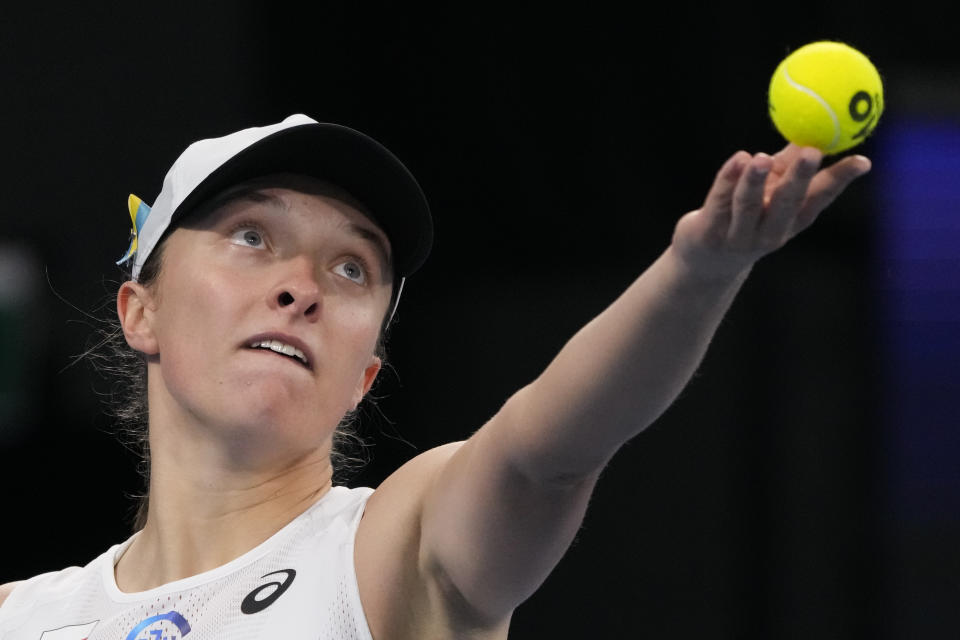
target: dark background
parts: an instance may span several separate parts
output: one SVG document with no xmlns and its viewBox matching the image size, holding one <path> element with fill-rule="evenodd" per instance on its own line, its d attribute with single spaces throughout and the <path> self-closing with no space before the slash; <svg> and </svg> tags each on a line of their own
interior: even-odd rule
<svg viewBox="0 0 960 640">
<path fill-rule="evenodd" d="M 918 2 L 894 16 L 864 2 L 702 8 L 687 3 L 617 12 L 595 4 L 568 10 L 480 4 L 444 8 L 236 2 L 176 6 L 8 7 L 0 22 L 2 169 L 0 248 L 13 257 L 9 286 L 25 320 L 8 322 L 0 429 L 1 583 L 88 561 L 129 534 L 127 495 L 140 489 L 133 458 L 113 437 L 99 397 L 110 388 L 85 362 L 63 369 L 90 344 L 98 316 L 112 308 L 119 273 L 112 265 L 128 246 L 127 193 L 152 201 L 171 162 L 189 142 L 301 113 L 361 129 L 383 142 L 407 163 L 430 197 L 437 229 L 433 255 L 406 288 L 390 347 L 392 370 L 377 390 L 383 398 L 363 423 L 375 458 L 354 483 L 375 486 L 402 462 L 437 444 L 470 436 L 518 388 L 537 375 L 570 335 L 607 305 L 665 249 L 678 216 L 699 206 L 719 165 L 737 149 L 773 151 L 783 144 L 767 119 L 765 89 L 775 65 L 788 51 L 819 38 L 847 41 L 870 55 L 888 83 L 886 119 L 859 152 L 881 158 L 894 122 L 957 122 L 960 63 L 952 24 Z M 960 629 L 960 514 L 945 509 L 932 490 L 929 509 L 907 518 L 889 498 L 896 482 L 882 400 L 895 391 L 885 375 L 883 252 L 876 228 L 886 180 L 900 179 L 876 168 L 807 232 L 756 267 L 689 388 L 655 425 L 624 447 L 603 475 L 578 540 L 541 589 L 515 613 L 511 638 L 663 637 L 680 638 L 944 638 Z M 960 484 L 954 459 L 946 478 Z"/>
</svg>

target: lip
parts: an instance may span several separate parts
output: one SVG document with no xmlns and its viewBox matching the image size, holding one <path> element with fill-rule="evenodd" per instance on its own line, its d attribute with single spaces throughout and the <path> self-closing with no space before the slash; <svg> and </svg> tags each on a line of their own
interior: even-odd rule
<svg viewBox="0 0 960 640">
<path fill-rule="evenodd" d="M 255 334 L 244 341 L 242 348 L 247 349 L 251 349 L 250 345 L 259 342 L 267 340 L 275 340 L 294 347 L 302 351 L 307 360 L 306 368 L 312 372 L 314 368 L 314 356 L 312 351 L 303 340 L 289 334 L 281 332 L 273 331 Z"/>
</svg>

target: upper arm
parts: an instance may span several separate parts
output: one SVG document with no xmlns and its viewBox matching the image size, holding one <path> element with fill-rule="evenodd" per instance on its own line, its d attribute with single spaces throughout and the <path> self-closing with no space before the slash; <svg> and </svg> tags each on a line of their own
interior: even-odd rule
<svg viewBox="0 0 960 640">
<path fill-rule="evenodd" d="M 20 582 L 13 582 L 1 585 L 0 586 L 0 606 L 2 606 L 4 602 L 16 586 L 20 584 Z"/>
<path fill-rule="evenodd" d="M 560 480 L 533 479 L 516 465 L 515 438 L 517 417 L 509 401 L 501 411 L 452 454 L 436 475 L 425 495 L 421 522 L 420 567 L 425 574 L 448 586 L 452 597 L 464 603 L 484 620 L 497 621 L 507 616 L 539 587 L 563 556 L 581 525 L 598 473 Z"/>
</svg>

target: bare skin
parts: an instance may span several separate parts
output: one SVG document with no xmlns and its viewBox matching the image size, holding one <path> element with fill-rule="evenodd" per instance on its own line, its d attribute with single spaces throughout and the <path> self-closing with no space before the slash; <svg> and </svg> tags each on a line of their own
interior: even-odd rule
<svg viewBox="0 0 960 640">
<path fill-rule="evenodd" d="M 562 557 L 580 525 L 598 475 L 618 448 L 653 422 L 676 397 L 698 365 L 717 326 L 757 260 L 807 228 L 850 183 L 871 168 L 868 159 L 852 155 L 819 172 L 820 152 L 790 145 L 776 155 L 737 153 L 722 167 L 702 207 L 679 219 L 671 246 L 612 305 L 577 333 L 537 379 L 513 395 L 493 418 L 465 442 L 446 445 L 420 455 L 390 476 L 371 496 L 357 534 L 355 558 L 361 597 L 374 638 L 505 638 L 512 611 L 538 588 Z M 147 528 L 121 559 L 115 576 L 122 591 L 139 591 L 219 566 L 257 545 L 329 490 L 329 437 L 340 413 L 360 402 L 380 368 L 372 352 L 379 320 L 389 301 L 389 287 L 344 288 L 340 259 L 354 251 L 315 233 L 306 244 L 263 263 L 250 256 L 251 280 L 228 282 L 249 248 L 229 249 L 229 225 L 208 238 L 187 236 L 174 255 L 185 266 L 194 258 L 213 264 L 208 275 L 171 271 L 172 286 L 155 296 L 127 282 L 117 305 L 131 346 L 158 357 L 152 360 L 150 401 L 164 407 L 157 417 L 154 479 Z M 323 355 L 338 363 L 338 377 L 318 368 L 308 374 L 271 355 L 242 353 L 242 338 L 217 325 L 200 329 L 202 343 L 183 346 L 183 332 L 202 318 L 223 318 L 224 327 L 249 327 L 261 320 L 297 331 L 317 350 L 331 342 L 316 337 L 339 335 L 342 345 Z M 277 191 L 292 212 L 311 211 L 328 231 L 342 229 L 345 220 L 363 224 L 363 215 L 343 203 Z M 295 308 L 269 306 L 284 289 L 294 292 Z M 297 416 L 322 415 L 328 430 L 305 427 Z M 269 370 L 280 382 L 256 388 L 254 374 Z M 199 503 L 188 515 L 176 506 Z M 218 246 L 230 257 L 219 267 Z"/>
</svg>

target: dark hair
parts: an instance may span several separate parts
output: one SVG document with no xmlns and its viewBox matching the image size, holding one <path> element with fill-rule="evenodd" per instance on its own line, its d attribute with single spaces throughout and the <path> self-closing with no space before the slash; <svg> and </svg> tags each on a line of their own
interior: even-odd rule
<svg viewBox="0 0 960 640">
<path fill-rule="evenodd" d="M 143 480 L 143 492 L 131 496 L 137 501 L 132 520 L 133 531 L 142 529 L 146 522 L 148 512 L 151 457 L 149 442 L 149 411 L 147 393 L 147 358 L 127 344 L 119 319 L 115 313 L 104 318 L 105 328 L 99 332 L 101 341 L 86 354 L 96 370 L 112 380 L 110 393 L 106 395 L 107 412 L 116 420 L 116 430 L 121 442 L 138 457 L 137 469 Z M 335 484 L 343 484 L 362 469 L 369 461 L 366 451 L 367 446 L 357 427 L 358 415 L 366 403 L 375 405 L 376 397 L 369 393 L 360 405 L 343 416 L 334 433 L 331 454 Z M 165 244 L 172 230 L 168 228 L 140 270 L 137 281 L 148 288 L 156 285 L 162 269 Z M 212 212 L 232 199 L 269 184 L 262 179 L 231 188 L 199 207 L 190 217 Z M 390 301 L 382 322 L 374 353 L 381 360 L 383 367 L 387 366 L 386 344 L 393 321 L 391 314 L 399 291 L 398 280 L 395 276 Z M 347 202 L 366 214 L 366 210 L 354 199 L 332 185 L 316 183 L 310 192 L 333 196 Z M 132 279 L 132 260 L 121 269 L 124 281 Z M 272 186 L 287 186 L 290 181 L 279 179 L 268 183 Z"/>
</svg>

